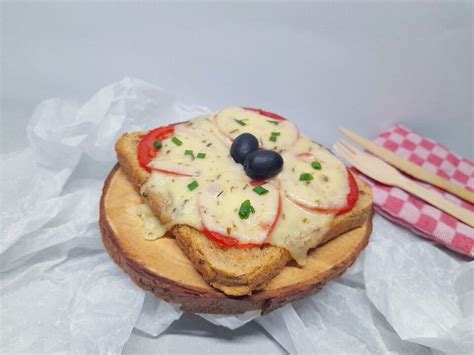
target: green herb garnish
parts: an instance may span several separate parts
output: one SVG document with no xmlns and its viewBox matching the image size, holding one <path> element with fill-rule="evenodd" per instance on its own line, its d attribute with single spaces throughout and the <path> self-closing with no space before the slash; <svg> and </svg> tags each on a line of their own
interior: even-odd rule
<svg viewBox="0 0 474 355">
<path fill-rule="evenodd" d="M 281 133 L 279 132 L 271 132 L 271 135 L 269 139 L 270 141 L 275 142 L 277 141 L 277 137 L 280 136 Z"/>
<path fill-rule="evenodd" d="M 239 210 L 238 212 L 240 219 L 248 219 L 251 213 L 255 213 L 255 209 L 254 208 L 251 204 L 250 200 L 245 200 L 241 205 Z"/>
<path fill-rule="evenodd" d="M 196 157 L 199 159 L 204 159 L 206 157 L 206 153 L 199 152 Z"/>
<path fill-rule="evenodd" d="M 194 158 L 194 154 L 192 150 L 185 150 L 185 151 L 184 155 L 188 155 L 192 157 L 193 158 Z"/>
<path fill-rule="evenodd" d="M 302 181 L 310 181 L 314 179 L 313 175 L 312 175 L 309 173 L 303 173 L 302 175 L 301 173 L 299 180 Z"/>
<path fill-rule="evenodd" d="M 257 186 L 252 190 L 259 195 L 263 195 L 269 192 L 269 191 L 261 186 Z"/>
<path fill-rule="evenodd" d="M 177 146 L 181 146 L 182 145 L 182 141 L 176 137 L 172 137 L 172 139 L 171 139 L 173 143 L 177 145 Z"/>
<path fill-rule="evenodd" d="M 320 162 L 316 161 L 313 161 L 311 164 L 311 165 L 315 170 L 319 170 L 321 169 L 321 165 Z"/>
<path fill-rule="evenodd" d="M 246 126 L 246 122 L 245 124 L 244 120 L 234 119 L 234 121 L 238 123 L 238 124 L 242 126 Z"/>
<path fill-rule="evenodd" d="M 206 147 L 210 147 L 212 144 L 212 142 L 211 142 L 207 144 Z"/>
<path fill-rule="evenodd" d="M 159 150 L 160 149 L 162 148 L 162 143 L 159 141 L 154 141 L 153 145 L 155 149 Z"/>
<path fill-rule="evenodd" d="M 194 181 L 187 185 L 188 189 L 191 191 L 192 191 L 198 187 L 199 186 L 197 181 L 194 180 Z"/>
<path fill-rule="evenodd" d="M 275 126 L 279 124 L 279 122 L 277 121 L 267 120 L 267 122 L 268 122 L 275 125 Z"/>
</svg>

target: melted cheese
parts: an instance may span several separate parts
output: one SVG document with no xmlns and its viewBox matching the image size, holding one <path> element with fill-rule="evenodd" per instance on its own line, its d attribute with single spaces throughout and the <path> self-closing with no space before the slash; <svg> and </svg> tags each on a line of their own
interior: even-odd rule
<svg viewBox="0 0 474 355">
<path fill-rule="evenodd" d="M 158 155 L 149 165 L 152 169 L 157 169 L 170 172 L 192 176 L 205 176 L 220 173 L 223 166 L 229 166 L 228 161 L 231 159 L 229 149 L 220 138 L 207 128 L 210 120 L 202 119 L 195 122 L 191 122 L 187 124 L 177 125 L 173 136 L 162 141 L 162 147 Z M 174 143 L 172 138 L 178 138 L 181 142 L 181 146 Z M 199 153 L 205 154 L 205 158 L 199 158 Z"/>
<path fill-rule="evenodd" d="M 280 121 L 263 116 L 253 111 L 247 110 L 240 108 L 227 108 L 216 114 L 215 120 L 221 132 L 232 139 L 245 132 L 253 134 L 259 141 L 261 146 L 267 149 L 271 149 L 277 151 L 281 151 L 289 148 L 297 141 L 299 133 L 295 125 L 289 121 Z M 272 140 L 272 133 L 280 134 L 276 138 Z"/>
<path fill-rule="evenodd" d="M 155 240 L 164 236 L 167 231 L 166 227 L 162 225 L 158 219 L 153 215 L 152 211 L 148 205 L 144 204 L 139 204 L 141 205 L 136 206 L 136 213 L 140 218 L 142 222 L 142 228 L 144 236 L 144 239 L 149 240 Z"/>
<path fill-rule="evenodd" d="M 175 224 L 187 224 L 199 230 L 203 229 L 198 208 L 198 201 L 199 197 L 202 193 L 202 189 L 199 187 L 191 191 L 186 187 L 196 179 L 192 177 L 185 177 L 175 176 L 159 172 L 153 171 L 146 184 L 142 186 L 142 193 L 152 190 L 159 195 L 162 202 L 162 207 L 170 217 L 170 221 L 165 225 L 167 229 L 171 229 Z M 201 179 L 198 183 L 202 185 L 206 182 Z"/>
<path fill-rule="evenodd" d="M 333 214 L 316 212 L 310 207 L 329 208 L 344 207 L 349 189 L 346 170 L 343 164 L 322 147 L 303 136 L 299 137 L 296 127 L 288 121 L 281 121 L 276 125 L 267 121 L 275 121 L 251 111 L 231 107 L 211 117 L 204 117 L 176 126 L 174 135 L 183 143 L 176 146 L 171 137 L 163 140 L 159 155 L 148 165 L 154 170 L 146 184 L 142 188 L 143 193 L 151 191 L 159 194 L 161 206 L 170 218 L 164 226 L 155 226 L 159 234 L 177 224 L 187 224 L 199 230 L 207 229 L 235 239 L 242 243 L 260 244 L 265 242 L 287 249 L 300 266 L 304 264 L 308 250 L 317 246 L 328 230 L 334 218 Z M 269 192 L 260 195 L 255 192 L 241 165 L 234 162 L 229 153 L 231 139 L 244 132 L 253 133 L 266 147 L 272 132 L 279 132 L 276 142 L 270 141 L 274 149 L 280 151 L 285 161 L 282 172 L 263 186 Z M 240 205 L 248 199 L 255 212 L 243 219 L 239 215 Z M 299 180 L 301 173 L 312 173 L 313 180 L 306 182 Z M 310 164 L 314 161 L 321 162 L 321 170 L 314 169 Z M 194 182 L 199 185 L 191 191 L 187 185 Z M 205 159 L 197 159 L 197 153 L 205 153 Z M 241 125 L 236 120 L 246 123 Z M 156 237 L 150 234 L 149 239 Z"/>
<path fill-rule="evenodd" d="M 343 163 L 325 149 L 312 141 L 305 137 L 301 137 L 295 146 L 288 151 L 282 154 L 285 162 L 283 169 L 278 178 L 281 183 L 282 189 L 286 195 L 296 203 L 309 208 L 337 209 L 346 205 L 349 190 L 347 170 Z M 308 181 L 300 180 L 301 174 L 309 174 L 313 179 Z M 312 167 L 311 162 L 319 162 L 322 168 L 318 170 Z"/>
<path fill-rule="evenodd" d="M 307 210 L 295 204 L 285 196 L 282 200 L 282 212 L 274 231 L 271 235 L 270 244 L 287 249 L 299 265 L 304 265 L 307 253 L 309 249 L 313 248 L 319 244 L 329 228 L 331 223 L 335 215 L 329 214 L 315 213 Z"/>
<path fill-rule="evenodd" d="M 252 189 L 254 188 L 249 183 L 249 179 L 243 174 L 235 174 L 232 176 L 228 174 L 223 176 L 221 180 L 210 183 L 203 187 L 203 192 L 200 198 L 199 205 L 201 216 L 203 223 L 207 229 L 235 239 L 244 244 L 249 243 L 260 244 L 265 241 L 273 224 L 278 216 L 279 204 L 279 191 L 270 183 L 262 185 L 269 192 L 263 195 L 258 195 Z M 250 213 L 247 219 L 240 219 L 239 212 L 242 202 L 248 200 L 256 213 Z"/>
</svg>

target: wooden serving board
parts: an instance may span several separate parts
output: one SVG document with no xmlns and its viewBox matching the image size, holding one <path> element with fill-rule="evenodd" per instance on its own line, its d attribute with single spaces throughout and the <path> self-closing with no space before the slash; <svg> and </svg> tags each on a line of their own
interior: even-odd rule
<svg viewBox="0 0 474 355">
<path fill-rule="evenodd" d="M 326 243 L 310 252 L 306 265 L 302 268 L 291 262 L 263 289 L 249 296 L 239 297 L 230 297 L 215 289 L 205 282 L 172 238 L 165 237 L 152 241 L 145 240 L 142 229 L 142 222 L 136 212 L 136 206 L 142 203 L 141 197 L 117 164 L 110 173 L 104 185 L 100 206 L 100 226 L 103 243 L 113 259 L 140 287 L 153 292 L 156 296 L 169 302 L 180 304 L 183 311 L 197 313 L 236 314 L 251 310 L 261 310 L 263 315 L 287 303 L 318 291 L 330 280 L 340 275 L 352 264 L 368 242 L 372 227 L 371 216 L 362 227 L 350 231 Z"/>
</svg>

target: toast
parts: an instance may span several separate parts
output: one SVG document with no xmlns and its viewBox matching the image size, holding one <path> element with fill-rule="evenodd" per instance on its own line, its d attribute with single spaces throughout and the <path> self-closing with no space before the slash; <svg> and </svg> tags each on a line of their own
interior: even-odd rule
<svg viewBox="0 0 474 355">
<path fill-rule="evenodd" d="M 250 294 L 254 291 L 262 288 L 285 267 L 291 258 L 289 252 L 282 248 L 266 245 L 261 248 L 243 249 L 233 248 L 223 249 L 208 239 L 203 233 L 187 225 L 177 225 L 172 228 L 171 233 L 175 238 L 179 246 L 205 280 L 215 288 L 231 296 L 241 296 Z M 323 243 L 328 241 L 352 229 L 359 227 L 370 217 L 372 210 L 372 197 L 370 188 L 360 180 L 356 178 L 360 193 L 358 201 L 352 210 L 336 217 L 333 221 L 329 230 L 323 238 Z M 134 132 L 124 134 L 116 143 L 116 150 L 119 163 L 130 181 L 139 190 L 145 184 L 151 174 L 141 167 L 137 157 L 137 146 L 141 139 L 148 132 Z M 140 194 L 150 207 L 155 215 L 163 224 L 170 220 L 162 205 L 160 196 L 150 192 Z"/>
</svg>

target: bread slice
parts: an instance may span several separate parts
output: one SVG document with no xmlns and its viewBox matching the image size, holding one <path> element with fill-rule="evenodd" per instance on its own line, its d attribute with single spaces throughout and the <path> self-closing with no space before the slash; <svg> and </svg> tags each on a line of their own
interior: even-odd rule
<svg viewBox="0 0 474 355">
<path fill-rule="evenodd" d="M 282 248 L 266 245 L 261 248 L 254 248 L 246 250 L 235 248 L 223 249 L 211 241 L 201 232 L 187 225 L 176 225 L 171 232 L 182 250 L 208 283 L 228 295 L 235 296 L 241 296 L 250 294 L 254 291 L 262 288 L 283 269 L 290 259 L 288 251 Z M 125 133 L 117 142 L 116 147 L 117 157 L 123 171 L 138 190 L 148 179 L 150 174 L 140 166 L 137 157 L 137 144 L 147 132 Z M 371 214 L 372 208 L 372 197 L 370 188 L 360 180 L 356 178 L 360 191 L 359 199 L 355 207 L 349 212 L 335 218 L 329 231 L 324 237 L 323 242 L 326 242 L 350 230 L 361 226 Z M 151 192 L 141 196 L 149 205 L 155 215 L 165 224 L 169 219 L 162 204 L 160 196 Z"/>
<path fill-rule="evenodd" d="M 241 249 L 235 248 L 223 249 L 209 239 L 201 232 L 187 225 L 177 225 L 172 229 L 172 233 L 176 239 L 177 243 L 206 281 L 216 288 L 229 295 L 238 296 L 250 294 L 254 290 L 263 288 L 287 263 L 290 258 L 289 253 L 284 249 L 266 245 L 261 248 Z"/>
</svg>

